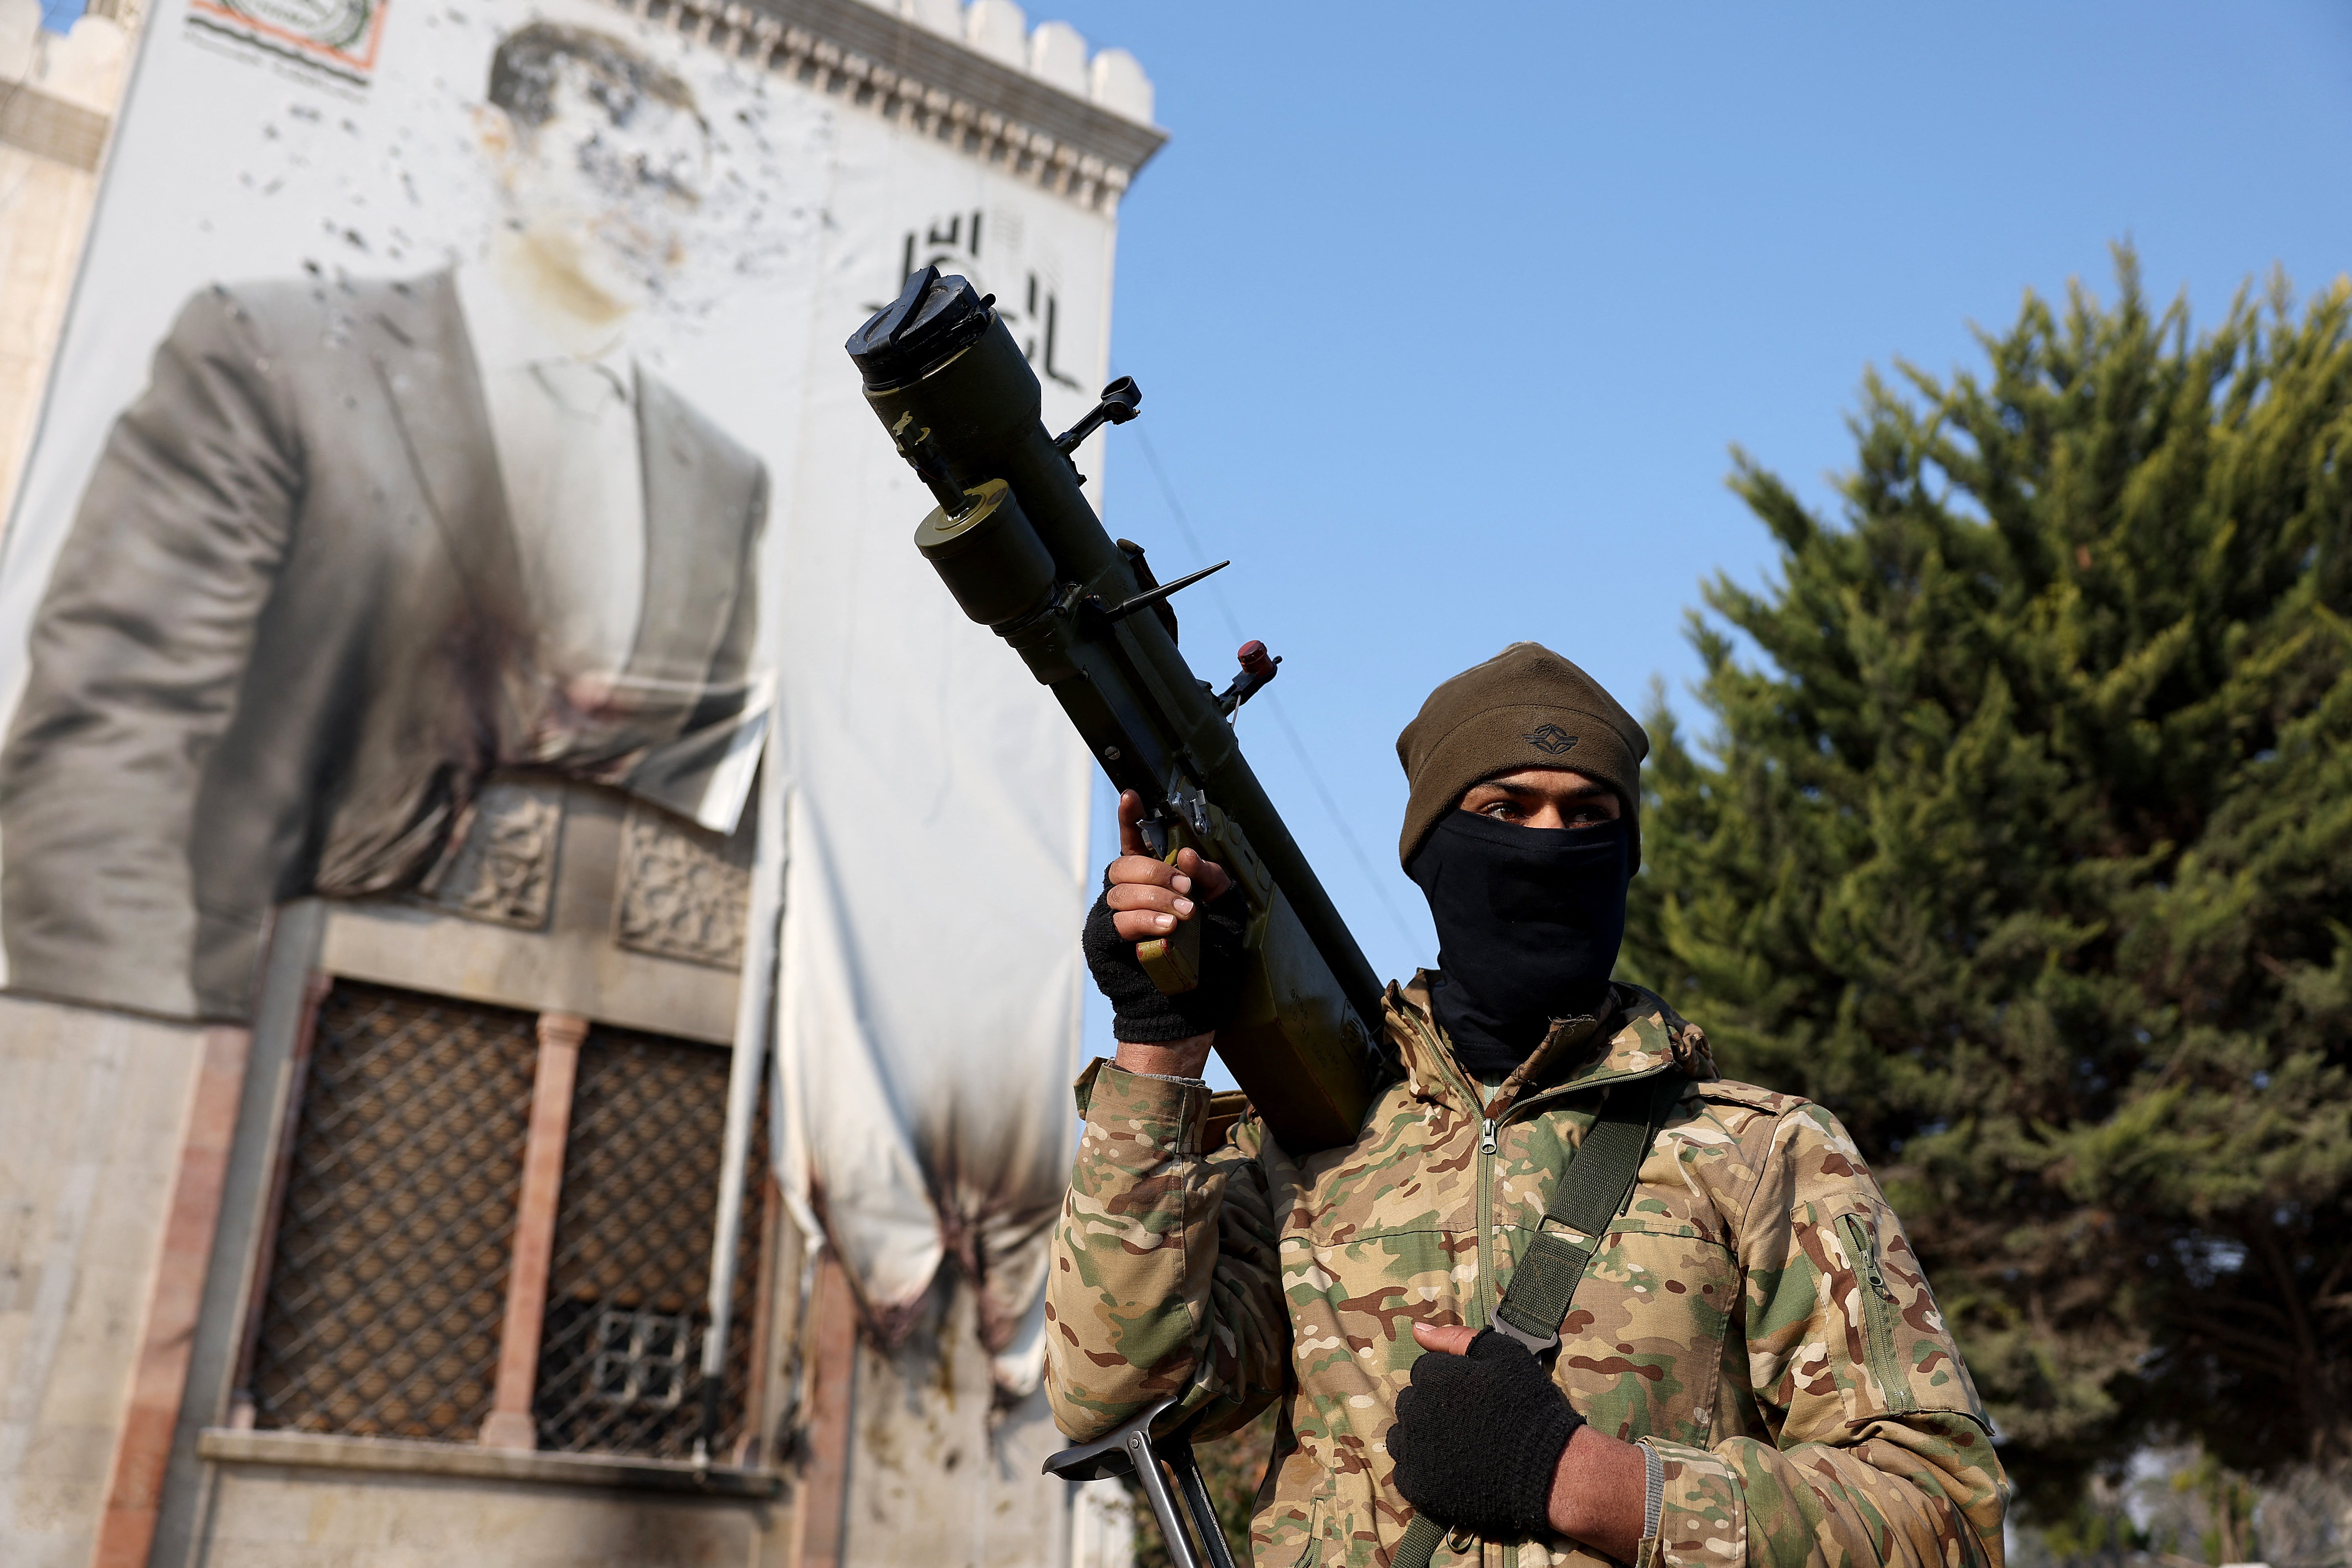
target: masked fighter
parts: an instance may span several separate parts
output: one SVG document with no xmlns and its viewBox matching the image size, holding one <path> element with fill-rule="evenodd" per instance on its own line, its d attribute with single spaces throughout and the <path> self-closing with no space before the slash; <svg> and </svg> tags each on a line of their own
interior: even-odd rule
<svg viewBox="0 0 2352 1568">
<path fill-rule="evenodd" d="M 1279 1401 L 1278 1440 L 1256 1503 L 1252 1541 L 1258 1563 L 1388 1563 L 1414 1520 L 1434 1562 L 1756 1564 L 2000 1563 L 2007 1489 L 1982 1408 L 1901 1226 L 1843 1128 L 1818 1105 L 1718 1078 L 1703 1035 L 1644 989 L 1612 980 L 1639 847 L 1641 727 L 1578 666 L 1528 642 L 1439 686 L 1397 743 L 1411 788 L 1400 858 L 1431 904 L 1441 966 L 1386 993 L 1385 1031 L 1401 1061 L 1350 1144 L 1294 1160 L 1251 1114 L 1213 1141 L 1202 1067 L 1231 995 L 1239 925 L 1220 902 L 1229 879 L 1187 850 L 1171 866 L 1139 852 L 1137 796 L 1121 801 L 1123 845 L 1086 932 L 1092 972 L 1116 1007 L 1117 1061 L 1091 1065 L 1077 1084 L 1086 1124 L 1050 1274 L 1048 1387 L 1064 1429 L 1089 1440 L 1172 1394 L 1205 1433 L 1234 1427 Z M 1616 1137 L 1623 1173 L 1588 1237 L 1547 1214 L 1589 1135 L 1622 1105 L 1646 1107 Z M 1183 997 L 1163 997 L 1140 973 L 1131 944 L 1202 921 L 1205 981 Z M 1572 1252 L 1582 1265 L 1543 1321 L 1528 1322 L 1542 1270 Z"/>
</svg>

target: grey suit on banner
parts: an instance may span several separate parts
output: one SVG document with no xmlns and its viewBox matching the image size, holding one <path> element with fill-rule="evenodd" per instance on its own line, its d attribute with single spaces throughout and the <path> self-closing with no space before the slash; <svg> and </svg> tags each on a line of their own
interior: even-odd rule
<svg viewBox="0 0 2352 1568">
<path fill-rule="evenodd" d="M 0 919 L 12 988 L 175 1016 L 244 1017 L 268 910 L 292 896 L 369 894 L 412 885 L 441 857 L 491 770 L 529 760 L 555 698 L 541 663 L 484 398 L 450 275 L 408 281 L 218 286 L 190 300 L 155 356 L 151 385 L 113 428 L 31 628 L 28 681 L 0 755 Z M 626 786 L 650 751 L 731 729 L 745 702 L 756 615 L 753 567 L 769 491 L 762 464 L 656 379 L 639 373 L 635 393 L 647 535 L 640 630 L 623 678 L 646 693 L 623 725 L 583 721 L 555 766 Z"/>
</svg>

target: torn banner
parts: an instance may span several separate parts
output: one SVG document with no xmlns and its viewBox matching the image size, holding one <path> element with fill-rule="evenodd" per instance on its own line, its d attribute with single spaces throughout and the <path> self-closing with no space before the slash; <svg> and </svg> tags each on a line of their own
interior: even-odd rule
<svg viewBox="0 0 2352 1568">
<path fill-rule="evenodd" d="M 1051 696 L 987 630 L 966 620 L 910 541 L 932 502 L 874 421 L 840 342 L 899 288 L 908 257 L 966 273 L 997 299 L 1042 373 L 1049 425 L 1074 423 L 1105 379 L 1112 219 L 886 124 L 843 120 L 836 166 L 835 213 L 925 213 L 920 224 L 845 230 L 825 262 L 805 382 L 804 449 L 785 517 L 781 703 L 790 806 L 778 1015 L 782 1177 L 814 1212 L 845 1264 L 870 1324 L 887 1342 L 912 1326 L 942 1266 L 955 1268 L 979 1289 L 981 1329 L 1007 1395 L 1034 1387 L 1042 1358 L 1039 1306 L 1049 1229 L 1065 1191 L 1075 1124 L 1068 1086 L 1076 1065 L 1082 969 L 1076 942 L 1095 876 L 1087 863 L 1090 762 Z M 1077 454 L 1100 505 L 1100 437 Z"/>
</svg>

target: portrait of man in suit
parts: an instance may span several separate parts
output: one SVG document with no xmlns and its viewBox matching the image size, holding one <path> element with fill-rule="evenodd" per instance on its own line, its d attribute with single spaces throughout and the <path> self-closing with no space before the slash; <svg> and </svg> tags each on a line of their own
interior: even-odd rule
<svg viewBox="0 0 2352 1568">
<path fill-rule="evenodd" d="M 630 328 L 673 285 L 709 175 L 711 140 L 688 85 L 619 37 L 538 22 L 500 40 L 474 127 L 499 188 L 499 219 L 485 255 L 421 278 L 214 286 L 188 300 L 155 355 L 150 384 L 112 429 L 55 565 L 30 633 L 28 680 L 0 752 L 0 924 L 11 988 L 175 1016 L 243 1017 L 270 910 L 290 897 L 373 895 L 417 886 L 451 850 L 492 773 L 539 770 L 613 785 L 724 830 L 741 805 L 741 755 L 766 717 L 753 656 L 755 558 L 770 489 L 762 464 L 632 355 Z"/>
</svg>

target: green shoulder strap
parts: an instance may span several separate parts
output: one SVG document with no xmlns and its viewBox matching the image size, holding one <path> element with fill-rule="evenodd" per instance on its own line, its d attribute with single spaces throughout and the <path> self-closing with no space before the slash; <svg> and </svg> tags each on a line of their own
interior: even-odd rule
<svg viewBox="0 0 2352 1568">
<path fill-rule="evenodd" d="M 1584 1272 L 1613 1219 L 1628 1202 L 1641 1164 L 1683 1089 L 1683 1076 L 1671 1066 L 1654 1077 L 1614 1087 L 1548 1202 L 1545 1218 L 1577 1232 L 1573 1237 L 1541 1228 L 1517 1264 L 1497 1308 L 1493 1328 L 1516 1339 L 1539 1358 L 1558 1350 L 1559 1331 Z M 1427 1568 L 1446 1531 L 1427 1515 L 1415 1514 L 1401 1541 L 1390 1568 Z"/>
<path fill-rule="evenodd" d="M 1682 1076 L 1671 1067 L 1654 1078 L 1619 1086 L 1611 1091 L 1601 1111 L 1552 1193 L 1545 1217 L 1579 1234 L 1572 1237 L 1542 1228 L 1519 1261 L 1501 1300 L 1492 1327 L 1517 1340 L 1538 1358 L 1553 1352 L 1559 1343 L 1559 1331 L 1585 1269 L 1612 1222 L 1628 1202 L 1641 1164 L 1682 1088 Z"/>
</svg>

